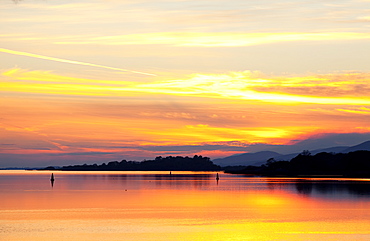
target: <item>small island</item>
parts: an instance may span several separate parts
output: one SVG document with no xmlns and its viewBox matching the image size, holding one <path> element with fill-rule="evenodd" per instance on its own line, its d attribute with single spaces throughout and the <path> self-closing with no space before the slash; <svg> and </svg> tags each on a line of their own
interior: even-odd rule
<svg viewBox="0 0 370 241">
<path fill-rule="evenodd" d="M 100 165 L 96 164 L 88 165 L 89 164 L 77 165 L 65 166 L 58 168 L 52 167 L 48 167 L 43 170 L 51 170 L 74 171 L 220 171 L 221 167 L 215 164 L 211 161 L 209 157 L 203 157 L 200 155 L 194 155 L 193 157 L 171 156 L 163 157 L 159 156 L 152 160 L 145 160 L 140 162 L 136 161 L 128 161 L 124 160 L 120 161 L 113 161 L 106 164 L 104 163 Z"/>
<path fill-rule="evenodd" d="M 370 151 L 358 151 L 346 153 L 331 153 L 323 152 L 313 155 L 308 151 L 304 151 L 289 161 L 281 161 L 271 158 L 264 164 L 260 166 L 234 167 L 226 167 L 224 172 L 236 174 L 244 174 L 262 176 L 280 176 L 287 177 L 308 176 L 347 177 L 370 177 Z"/>
</svg>

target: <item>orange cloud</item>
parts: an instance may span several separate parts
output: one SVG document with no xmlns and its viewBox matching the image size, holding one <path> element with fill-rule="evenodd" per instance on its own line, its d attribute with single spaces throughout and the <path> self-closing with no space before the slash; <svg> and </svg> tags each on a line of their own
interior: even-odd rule
<svg viewBox="0 0 370 241">
<path fill-rule="evenodd" d="M 370 99 L 367 93 L 355 91 L 359 84 L 363 90 L 367 88 L 368 74 L 364 73 L 291 77 L 267 76 L 258 72 L 234 72 L 220 75 L 212 74 L 196 74 L 179 79 L 168 77 L 162 80 L 157 77 L 146 83 L 82 78 L 61 75 L 47 71 L 30 71 L 18 69 L 2 71 L 0 80 L 1 90 L 2 116 L 0 120 L 0 134 L 4 139 L 8 153 L 16 152 L 51 153 L 62 155 L 72 153 L 104 153 L 108 156 L 123 153 L 134 156 L 146 154 L 150 156 L 171 152 L 171 146 L 194 146 L 193 153 L 216 155 L 234 154 L 241 148 L 254 143 L 287 144 L 292 140 L 306 138 L 313 134 L 331 133 L 369 132 L 368 121 Z M 212 149 L 202 151 L 197 147 L 204 145 L 226 146 L 231 148 L 216 151 Z M 189 151 L 176 149 L 172 152 L 190 155 Z M 169 150 L 155 150 L 159 146 L 168 146 Z M 317 85 L 317 92 L 310 91 Z"/>
</svg>

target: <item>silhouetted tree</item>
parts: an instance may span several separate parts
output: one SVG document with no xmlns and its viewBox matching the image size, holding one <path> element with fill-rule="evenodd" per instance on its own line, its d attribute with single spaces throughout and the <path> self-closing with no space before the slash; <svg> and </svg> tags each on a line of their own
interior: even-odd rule
<svg viewBox="0 0 370 241">
<path fill-rule="evenodd" d="M 96 165 L 98 164 L 89 165 L 85 164 L 81 166 L 80 165 L 70 166 L 66 166 L 62 167 L 62 170 L 119 170 L 124 171 L 128 170 L 133 171 L 145 170 L 160 171 L 177 171 L 175 170 L 184 171 L 216 171 L 221 170 L 220 166 L 215 165 L 208 157 L 196 156 L 193 158 L 178 156 L 175 157 L 171 156 L 163 157 L 159 156 L 152 160 L 145 160 L 141 162 L 130 161 L 122 160 L 121 162 L 115 161 L 109 162 L 108 164 Z"/>
<path fill-rule="evenodd" d="M 301 175 L 338 175 L 354 177 L 370 177 L 370 151 L 358 151 L 347 153 L 332 153 L 322 152 L 312 156 L 308 151 L 304 151 L 289 161 L 276 161 L 271 158 L 265 164 L 258 167 L 250 166 L 241 171 L 236 171 L 233 173 L 241 173 L 263 175 L 271 176 L 278 175 L 294 176 Z"/>
</svg>

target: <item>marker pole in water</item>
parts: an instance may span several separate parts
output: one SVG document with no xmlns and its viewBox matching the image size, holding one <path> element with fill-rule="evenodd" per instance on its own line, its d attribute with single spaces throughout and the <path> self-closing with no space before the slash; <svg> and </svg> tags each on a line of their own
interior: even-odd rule
<svg viewBox="0 0 370 241">
<path fill-rule="evenodd" d="M 51 183 L 52 188 L 55 180 L 53 172 L 50 179 Z"/>
</svg>

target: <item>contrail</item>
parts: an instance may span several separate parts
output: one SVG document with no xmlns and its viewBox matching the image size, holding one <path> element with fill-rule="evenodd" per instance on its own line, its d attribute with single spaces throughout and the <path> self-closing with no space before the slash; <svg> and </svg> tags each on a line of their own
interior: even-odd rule
<svg viewBox="0 0 370 241">
<path fill-rule="evenodd" d="M 118 68 L 101 65 L 83 62 L 70 60 L 57 58 L 51 57 L 35 54 L 24 52 L 11 50 L 3 48 L 0 48 L 0 52 L 2 52 L 10 54 L 25 56 L 30 57 L 42 59 L 65 63 L 82 65 L 96 67 L 108 69 L 134 73 L 139 74 L 145 75 L 156 76 L 155 74 L 148 73 Z"/>
</svg>

